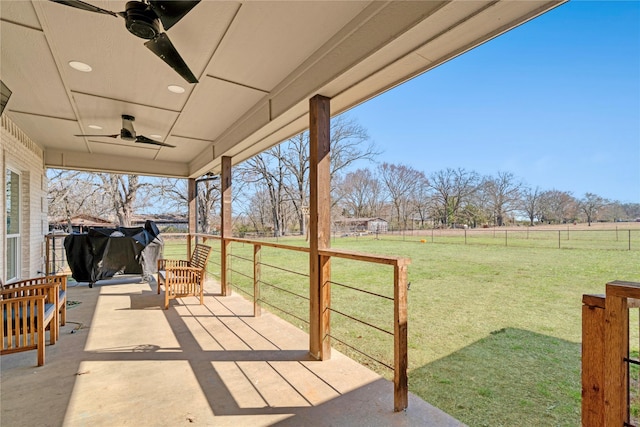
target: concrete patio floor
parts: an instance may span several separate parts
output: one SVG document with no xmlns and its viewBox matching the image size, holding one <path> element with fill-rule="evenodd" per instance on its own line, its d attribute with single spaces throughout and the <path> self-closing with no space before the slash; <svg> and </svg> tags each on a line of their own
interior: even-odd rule
<svg viewBox="0 0 640 427">
<path fill-rule="evenodd" d="M 85 284 L 70 283 L 68 300 L 80 303 L 68 309 L 66 326 L 62 327 L 60 340 L 53 346 L 47 345 L 45 366 L 37 367 L 35 350 L 1 357 L 0 422 L 1 426 L 177 426 L 181 425 L 260 426 L 460 426 L 459 422 L 410 393 L 408 410 L 398 413 L 393 413 L 393 384 L 370 370 L 334 350 L 330 361 L 312 361 L 308 355 L 308 334 L 268 312 L 257 318 L 252 316 L 252 305 L 238 295 L 219 297 L 219 286 L 211 282 L 206 290 L 205 305 L 201 306 L 194 297 L 171 302 L 170 310 L 162 310 L 163 296 L 156 293 L 154 283 L 140 282 L 139 276 L 101 282 L 90 288 Z"/>
</svg>

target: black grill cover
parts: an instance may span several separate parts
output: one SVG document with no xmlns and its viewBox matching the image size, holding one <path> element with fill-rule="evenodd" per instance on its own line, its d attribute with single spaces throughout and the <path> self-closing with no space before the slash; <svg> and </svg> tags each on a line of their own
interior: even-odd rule
<svg viewBox="0 0 640 427">
<path fill-rule="evenodd" d="M 99 280 L 110 278 L 117 274 L 141 274 L 146 277 L 157 271 L 157 259 L 162 258 L 163 248 L 163 241 L 156 225 L 151 221 L 147 220 L 144 227 L 127 228 L 123 227 L 111 228 L 92 228 L 85 234 L 71 234 L 66 237 L 64 243 L 68 263 L 71 269 L 73 278 L 77 281 L 94 283 Z"/>
</svg>

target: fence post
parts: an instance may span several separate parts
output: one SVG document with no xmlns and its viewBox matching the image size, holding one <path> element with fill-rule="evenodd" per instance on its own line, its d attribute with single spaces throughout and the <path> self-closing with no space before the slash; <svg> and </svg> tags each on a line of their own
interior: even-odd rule
<svg viewBox="0 0 640 427">
<path fill-rule="evenodd" d="M 631 248 L 631 229 L 629 229 L 628 232 L 628 249 L 630 252 Z"/>
<path fill-rule="evenodd" d="M 604 346 L 605 304 L 605 295 L 583 295 L 582 318 L 582 411 L 582 426 L 604 426 L 604 385 L 605 375 L 604 366 L 605 350 Z"/>
<path fill-rule="evenodd" d="M 605 325 L 604 329 L 605 343 L 605 364 L 604 369 L 605 374 L 604 403 L 604 426 L 619 426 L 628 421 L 628 382 L 627 365 L 625 361 L 628 357 L 629 341 L 629 314 L 627 300 L 624 289 L 619 289 L 615 282 L 606 284 Z"/>
<path fill-rule="evenodd" d="M 253 285 L 254 291 L 254 317 L 258 317 L 261 316 L 260 295 L 261 266 L 261 245 L 255 243 L 254 248 L 254 257 L 253 261 L 254 265 L 254 269 L 253 273 L 254 281 Z"/>
<path fill-rule="evenodd" d="M 508 246 L 508 232 L 509 231 L 505 230 L 505 246 Z"/>
<path fill-rule="evenodd" d="M 230 295 L 230 288 L 228 285 L 230 268 L 228 255 L 230 252 L 230 242 L 228 238 L 232 237 L 232 176 L 231 157 L 227 156 L 222 156 L 221 163 L 221 171 L 220 190 L 221 198 L 220 202 L 221 206 L 221 266 L 221 293 L 224 297 Z"/>
<path fill-rule="evenodd" d="M 45 273 L 48 277 L 49 276 L 51 271 L 50 266 L 51 259 L 50 258 L 51 245 L 50 241 L 51 239 L 51 235 L 46 235 L 45 237 L 46 241 L 46 246 L 45 251 L 46 255 L 45 258 Z"/>
<path fill-rule="evenodd" d="M 558 247 L 560 250 L 561 246 L 561 232 L 562 231 L 558 230 Z"/>
<path fill-rule="evenodd" d="M 407 277 L 408 265 L 407 260 L 398 260 L 394 267 L 394 411 L 398 412 L 408 408 L 408 377 L 407 373 L 408 365 L 407 317 L 407 291 L 408 281 Z"/>
</svg>

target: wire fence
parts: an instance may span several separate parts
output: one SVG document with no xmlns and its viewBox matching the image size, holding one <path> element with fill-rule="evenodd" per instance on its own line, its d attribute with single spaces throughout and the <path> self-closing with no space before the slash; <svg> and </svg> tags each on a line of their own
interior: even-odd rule
<svg viewBox="0 0 640 427">
<path fill-rule="evenodd" d="M 497 227 L 486 229 L 439 229 L 392 232 L 374 235 L 360 235 L 355 238 L 367 237 L 388 240 L 397 240 L 427 243 L 461 244 L 466 245 L 491 245 L 511 247 L 522 247 L 560 249 L 583 249 L 606 250 L 640 251 L 640 229 L 625 229 L 621 228 L 584 230 L 569 227 L 562 229 L 537 229 L 529 227 L 517 228 L 501 228 Z"/>
</svg>

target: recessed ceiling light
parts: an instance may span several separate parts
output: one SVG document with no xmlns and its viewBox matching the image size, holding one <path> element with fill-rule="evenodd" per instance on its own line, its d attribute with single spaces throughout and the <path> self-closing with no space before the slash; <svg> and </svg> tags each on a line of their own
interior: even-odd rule
<svg viewBox="0 0 640 427">
<path fill-rule="evenodd" d="M 103 129 L 102 127 L 98 125 L 91 124 L 87 126 L 92 129 L 99 130 Z"/>
<path fill-rule="evenodd" d="M 85 63 L 77 61 L 69 61 L 69 66 L 79 71 L 85 72 L 89 72 L 92 71 L 92 67 Z"/>
<path fill-rule="evenodd" d="M 180 94 L 185 92 L 185 88 L 182 87 L 177 85 L 169 85 L 168 88 L 169 91 L 175 93 Z"/>
<path fill-rule="evenodd" d="M 150 137 L 160 139 L 162 138 L 162 136 L 157 134 L 151 134 Z"/>
</svg>

